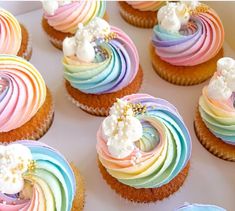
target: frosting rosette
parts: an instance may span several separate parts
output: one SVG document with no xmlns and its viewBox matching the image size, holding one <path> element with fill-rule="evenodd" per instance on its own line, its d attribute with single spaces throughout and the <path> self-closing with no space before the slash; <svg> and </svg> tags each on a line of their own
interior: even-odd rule
<svg viewBox="0 0 235 211">
<path fill-rule="evenodd" d="M 64 76 L 71 86 L 79 90 L 84 93 L 95 94 L 114 93 L 126 87 L 134 80 L 139 68 L 139 56 L 136 48 L 129 36 L 119 29 L 115 27 L 111 27 L 104 20 L 96 18 L 85 28 L 79 30 L 74 38 L 66 38 L 63 44 L 64 58 L 63 57 L 64 72 Z M 77 45 L 77 49 L 73 49 L 75 44 Z M 89 38 L 90 36 L 90 40 L 85 40 Z M 80 39 L 84 36 L 84 38 Z"/>
<path fill-rule="evenodd" d="M 168 183 L 176 177 L 184 168 L 188 163 L 191 153 L 191 140 L 190 135 L 184 123 L 182 118 L 174 106 L 165 100 L 159 98 L 155 98 L 146 94 L 133 94 L 125 97 L 117 101 L 111 109 L 110 114 L 103 122 L 97 134 L 97 151 L 99 160 L 106 169 L 109 174 L 123 184 L 136 188 L 158 188 Z"/>
<path fill-rule="evenodd" d="M 152 11 L 154 12 L 158 10 L 162 4 L 162 2 L 160 1 L 125 1 L 135 9 L 136 9 L 140 11 Z"/>
<path fill-rule="evenodd" d="M 1 55 L 0 58 L 0 132 L 7 132 L 11 130 L 15 129 L 21 126 L 31 119 L 36 113 L 43 104 L 45 100 L 46 96 L 46 86 L 44 81 L 42 77 L 35 67 L 25 60 L 19 57 L 15 56 L 5 55 Z"/>
<path fill-rule="evenodd" d="M 199 204 L 195 203 L 193 204 L 185 203 L 185 205 L 183 205 L 183 206 L 176 209 L 174 210 L 177 211 L 226 211 L 225 209 L 215 205 L 203 204 Z"/>
<path fill-rule="evenodd" d="M 17 55 L 18 51 L 20 50 L 22 39 L 21 27 L 19 23 L 13 15 L 7 11 L 0 7 L 0 54 L 8 54 Z"/>
<path fill-rule="evenodd" d="M 97 0 L 95 1 L 91 0 L 85 1 L 81 0 L 77 1 L 67 1 L 47 0 L 43 2 L 44 13 L 44 17 L 48 22 L 48 24 L 56 30 L 61 32 L 74 34 L 78 28 L 79 23 L 81 23 L 85 25 L 91 21 L 94 17 L 99 17 L 103 18 L 105 13 L 106 7 L 106 2 L 101 0 Z"/>
<path fill-rule="evenodd" d="M 64 211 L 69 211 L 71 210 L 76 188 L 76 180 L 72 169 L 64 157 L 56 150 L 40 142 L 28 141 L 19 141 L 6 146 L 1 146 L 0 153 L 2 155 L 0 164 L 1 166 L 1 171 L 10 172 L 8 177 L 3 181 L 0 179 L 1 184 L 0 201 L 0 210 L 9 211 L 17 211 L 45 210 L 49 211 L 53 210 Z M 20 181 L 22 184 L 22 188 L 14 192 L 15 187 Z M 22 173 L 22 165 L 25 171 Z M 4 185 L 5 189 L 1 189 Z M 32 159 L 26 159 L 24 158 L 31 158 Z"/>
<path fill-rule="evenodd" d="M 186 3 L 180 2 L 182 3 L 169 3 L 158 11 L 158 25 L 154 26 L 153 33 L 152 43 L 155 49 L 155 53 L 164 61 L 175 66 L 194 66 L 206 62 L 216 56 L 221 49 L 224 41 L 224 29 L 221 20 L 214 10 L 204 4 Z"/>
<path fill-rule="evenodd" d="M 214 75 L 210 81 L 209 85 L 204 87 L 201 96 L 199 100 L 199 109 L 201 117 L 207 127 L 215 136 L 219 138 L 223 141 L 229 144 L 235 145 L 235 86 L 234 88 L 235 80 L 235 60 L 226 57 L 219 60 L 217 64 L 217 71 Z"/>
</svg>

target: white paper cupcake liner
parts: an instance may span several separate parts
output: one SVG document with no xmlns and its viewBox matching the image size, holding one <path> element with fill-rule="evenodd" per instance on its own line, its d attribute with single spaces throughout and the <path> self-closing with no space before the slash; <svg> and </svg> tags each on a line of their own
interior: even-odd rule
<svg viewBox="0 0 235 211">
<path fill-rule="evenodd" d="M 81 103 L 73 98 L 72 96 L 67 93 L 66 95 L 69 100 L 75 105 L 81 109 L 91 114 L 93 114 L 99 116 L 108 116 L 109 112 L 110 111 L 104 108 L 96 108 L 90 107 Z"/>
</svg>

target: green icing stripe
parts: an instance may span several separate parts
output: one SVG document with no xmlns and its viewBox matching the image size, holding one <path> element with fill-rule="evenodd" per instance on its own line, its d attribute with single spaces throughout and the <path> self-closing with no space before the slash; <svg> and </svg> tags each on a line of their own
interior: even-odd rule
<svg viewBox="0 0 235 211">
<path fill-rule="evenodd" d="M 166 158 L 165 158 L 163 163 L 150 175 L 146 177 L 137 179 L 130 179 L 118 180 L 121 182 L 127 185 L 137 188 L 149 188 L 158 187 L 170 181 L 179 172 L 175 171 L 178 163 L 183 161 L 187 158 L 184 156 L 185 152 L 182 153 L 182 148 L 186 148 L 184 137 L 182 133 L 177 131 L 181 131 L 178 125 L 169 117 L 163 113 L 158 111 L 158 115 L 155 115 L 151 114 L 151 116 L 155 116 L 155 121 L 157 121 L 161 122 L 165 125 L 166 129 L 167 139 L 167 149 Z"/>
</svg>

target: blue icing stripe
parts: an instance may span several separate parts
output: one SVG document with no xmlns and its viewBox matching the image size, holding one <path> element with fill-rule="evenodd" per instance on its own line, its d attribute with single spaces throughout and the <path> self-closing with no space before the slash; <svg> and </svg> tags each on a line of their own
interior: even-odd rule
<svg viewBox="0 0 235 211">
<path fill-rule="evenodd" d="M 176 211 L 226 211 L 226 209 L 219 207 L 215 205 L 199 204 L 187 204 L 177 209 L 174 210 Z"/>
</svg>

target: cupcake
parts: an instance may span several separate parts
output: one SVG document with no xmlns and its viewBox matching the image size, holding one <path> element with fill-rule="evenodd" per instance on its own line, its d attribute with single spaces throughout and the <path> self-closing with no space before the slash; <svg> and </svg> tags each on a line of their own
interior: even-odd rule
<svg viewBox="0 0 235 211">
<path fill-rule="evenodd" d="M 120 13 L 124 20 L 133 25 L 138 27 L 145 28 L 152 28 L 157 22 L 157 12 L 159 8 L 163 5 L 163 1 L 119 1 L 120 9 Z"/>
<path fill-rule="evenodd" d="M 145 94 L 133 94 L 117 100 L 111 108 L 109 116 L 105 118 L 97 134 L 97 143 L 98 163 L 102 176 L 109 186 L 124 198 L 134 202 L 145 203 L 152 202 L 166 198 L 178 190 L 183 184 L 188 174 L 189 168 L 189 161 L 191 153 L 191 138 L 182 118 L 174 106 L 165 100 Z"/>
<path fill-rule="evenodd" d="M 195 120 L 195 130 L 199 140 L 205 148 L 218 157 L 227 160 L 231 161 L 235 161 L 235 60 L 226 56 L 225 58 L 218 60 L 217 66 L 217 72 L 215 72 L 208 85 L 203 88 L 202 94 L 199 100 L 199 105 L 196 111 Z"/>
<path fill-rule="evenodd" d="M 65 38 L 68 37 L 74 36 L 78 28 L 81 23 L 85 25 L 89 22 L 96 17 L 105 18 L 103 19 L 108 19 L 106 12 L 106 2 L 101 0 L 92 1 L 92 0 L 85 1 L 81 0 L 77 1 L 73 0 L 65 0 L 61 1 L 55 0 L 45 0 L 42 2 L 43 6 L 44 14 L 42 20 L 42 26 L 48 37 L 51 43 L 58 49 L 62 49 L 62 43 Z"/>
<path fill-rule="evenodd" d="M 23 141 L 18 141 L 5 146 L 0 144 L 0 167 L 1 171 L 0 184 L 0 210 L 8 211 L 31 210 L 46 210 L 50 211 L 54 210 L 61 211 L 80 211 L 83 209 L 84 201 L 84 186 L 83 181 L 77 168 L 72 164 L 70 165 L 64 157 L 56 150 L 42 143 L 25 140 Z"/>
<path fill-rule="evenodd" d="M 7 54 L 16 55 L 22 57 L 27 60 L 30 60 L 32 53 L 32 46 L 30 34 L 28 32 L 25 26 L 19 23 L 15 17 L 10 13 L 4 9 L 0 7 L 0 54 Z"/>
<path fill-rule="evenodd" d="M 52 123 L 53 117 L 53 103 L 51 94 L 42 77 L 35 67 L 21 57 L 6 55 L 0 55 L 0 142 L 11 142 L 16 140 L 29 139 L 34 140 L 38 139 L 46 133 Z"/>
<path fill-rule="evenodd" d="M 64 73 L 66 88 L 70 98 L 77 106 L 91 114 L 102 116 L 107 116 L 109 109 L 116 100 L 117 99 L 129 94 L 136 93 L 139 89 L 142 83 L 143 73 L 139 63 L 139 58 L 137 50 L 131 39 L 123 31 L 116 27 L 110 26 L 104 19 L 96 18 L 85 26 L 80 26 L 75 36 L 64 40 L 63 45 L 64 58 L 63 59 Z"/>
<path fill-rule="evenodd" d="M 216 68 L 216 63 L 219 58 L 223 57 L 223 50 L 222 46 L 224 41 L 224 30 L 220 19 L 214 10 L 204 4 L 195 1 L 191 2 L 169 3 L 161 8 L 158 13 L 158 24 L 153 29 L 153 37 L 150 46 L 150 51 L 153 67 L 159 76 L 172 83 L 179 85 L 192 85 L 201 83 L 212 76 Z"/>
<path fill-rule="evenodd" d="M 223 208 L 219 207 L 215 205 L 201 204 L 193 204 L 185 203 L 185 205 L 174 210 L 177 211 L 227 211 Z"/>
</svg>

